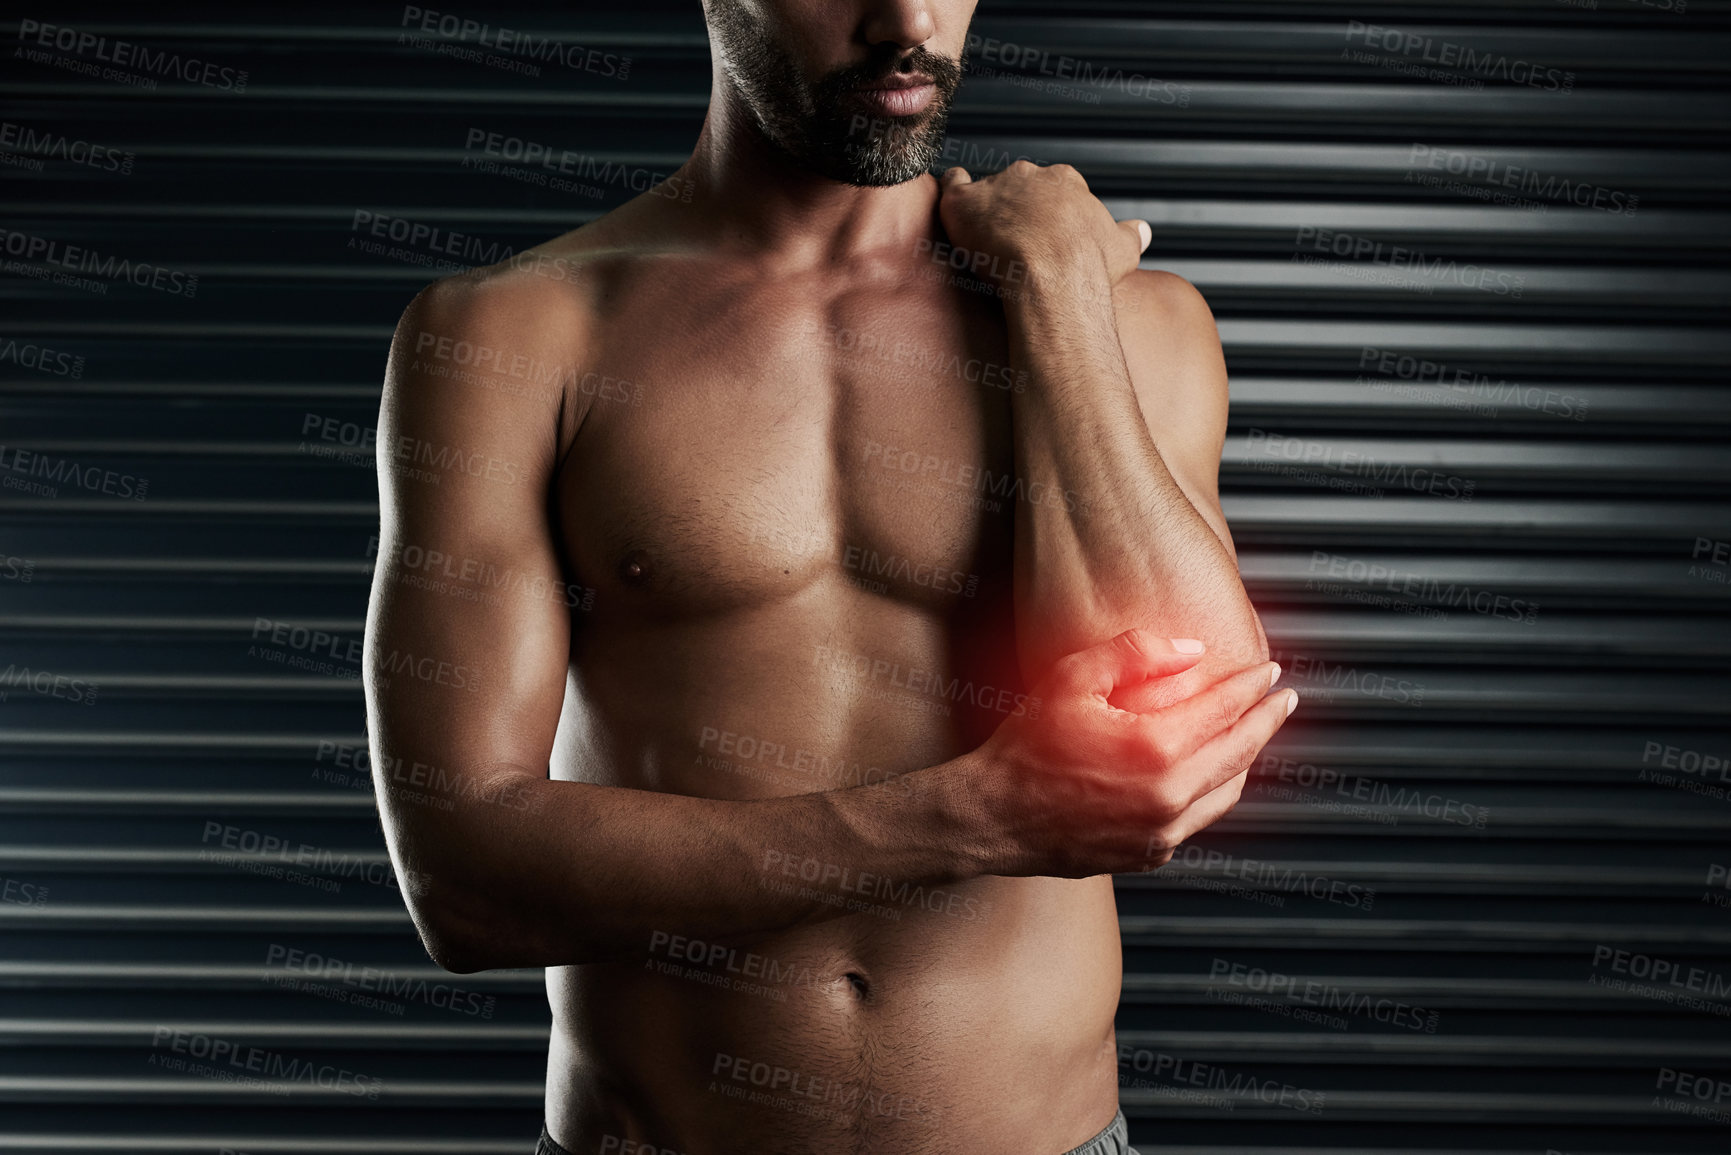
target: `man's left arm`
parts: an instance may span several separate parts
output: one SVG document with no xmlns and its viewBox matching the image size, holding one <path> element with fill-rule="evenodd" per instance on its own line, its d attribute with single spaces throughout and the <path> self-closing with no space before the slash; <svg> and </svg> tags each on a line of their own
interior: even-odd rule
<svg viewBox="0 0 1731 1155">
<path fill-rule="evenodd" d="M 1180 278 L 1133 268 L 1142 248 L 1133 223 L 1116 224 L 1073 170 L 1024 167 L 979 182 L 978 189 L 1006 180 L 989 207 L 980 196 L 959 206 L 973 209 L 972 219 L 957 221 L 979 243 L 1007 248 L 1025 267 L 1023 282 L 1003 285 L 1011 361 L 1028 375 L 1028 387 L 1012 399 L 1016 464 L 1026 499 L 1017 510 L 1015 572 L 1016 622 L 1023 675 L 1033 684 L 1061 656 L 1105 640 L 1132 626 L 1203 641 L 1208 653 L 1194 671 L 1118 698 L 1129 708 L 1150 709 L 1190 694 L 1224 674 L 1268 660 L 1267 642 L 1241 582 L 1217 491 L 1217 472 L 1226 419 L 1226 373 L 1213 318 L 1199 293 Z M 966 182 L 945 180 L 946 200 Z"/>
</svg>

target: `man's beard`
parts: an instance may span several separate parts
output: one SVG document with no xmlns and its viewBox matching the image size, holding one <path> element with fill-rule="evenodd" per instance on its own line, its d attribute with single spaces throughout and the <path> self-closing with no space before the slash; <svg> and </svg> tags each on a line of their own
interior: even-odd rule
<svg viewBox="0 0 1731 1155">
<path fill-rule="evenodd" d="M 888 186 L 907 182 L 930 170 L 940 153 L 951 102 L 962 76 L 962 64 L 918 46 L 905 52 L 886 44 L 863 63 L 839 69 L 812 85 L 805 80 L 790 56 L 741 13 L 736 0 L 712 0 L 709 14 L 713 47 L 765 139 L 800 165 L 836 181 L 859 186 Z M 877 115 L 857 94 L 862 87 L 902 71 L 929 75 L 936 91 L 929 105 L 916 115 L 896 117 Z"/>
</svg>

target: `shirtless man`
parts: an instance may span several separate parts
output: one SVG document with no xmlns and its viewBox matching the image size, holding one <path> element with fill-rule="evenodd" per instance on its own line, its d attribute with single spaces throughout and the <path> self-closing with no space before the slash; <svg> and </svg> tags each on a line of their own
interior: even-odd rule
<svg viewBox="0 0 1731 1155">
<path fill-rule="evenodd" d="M 712 105 L 691 159 L 666 182 L 597 221 L 495 267 L 434 284 L 405 311 L 391 353 L 381 418 L 382 541 L 367 629 L 367 706 L 387 838 L 423 943 L 446 970 L 544 966 L 553 1014 L 542 1152 L 1040 1155 L 1126 1151 L 1113 1026 L 1122 966 L 1111 872 L 1153 869 L 1236 802 L 1250 762 L 1293 708 L 1242 588 L 1215 485 L 1226 420 L 1226 372 L 1210 312 L 1186 282 L 1136 268 L 1148 226 L 1115 222 L 1073 169 L 1018 163 L 992 177 L 926 173 L 939 147 L 974 5 L 965 0 L 707 0 L 714 64 Z"/>
</svg>

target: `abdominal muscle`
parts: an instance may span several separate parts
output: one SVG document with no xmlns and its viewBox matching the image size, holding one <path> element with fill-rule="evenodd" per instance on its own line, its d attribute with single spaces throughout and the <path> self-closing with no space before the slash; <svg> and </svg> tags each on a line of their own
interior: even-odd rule
<svg viewBox="0 0 1731 1155">
<path fill-rule="evenodd" d="M 636 1151 L 627 1140 L 690 1155 L 841 1152 L 1056 1155 L 1082 1143 L 1108 1124 L 1118 1104 L 1112 1025 L 1121 986 L 1121 956 L 1112 880 L 986 877 L 919 888 L 809 861 L 767 850 L 760 886 L 819 887 L 851 912 L 765 937 L 696 943 L 673 928 L 647 928 L 634 961 L 547 969 L 553 1028 L 548 1074 L 547 1121 L 554 1139 L 575 1153 Z M 582 704 L 581 738 L 563 747 L 553 777 L 603 781 L 580 767 L 619 766 L 609 784 L 713 797 L 758 798 L 848 786 L 883 766 L 892 780 L 873 789 L 897 790 L 894 776 L 954 757 L 962 744 L 935 715 L 904 711 L 886 736 L 883 709 L 789 666 L 785 632 L 737 622 L 719 638 L 687 627 L 656 639 L 654 626 L 585 642 L 570 695 Z M 821 766 L 803 751 L 861 750 L 860 761 Z M 585 682 L 579 668 L 608 670 L 607 678 Z"/>
<path fill-rule="evenodd" d="M 628 1138 L 690 1155 L 748 1152 L 1057 1154 L 1080 1144 L 1106 1125 L 1117 1106 L 1116 1064 L 1111 1031 L 1121 981 L 1116 915 L 1109 877 L 1082 880 L 983 878 L 949 887 L 982 912 L 976 919 L 894 903 L 747 943 L 702 943 L 660 934 L 642 962 L 549 968 L 546 980 L 555 1023 L 549 1063 L 548 1116 L 553 1136 L 574 1152 L 620 1151 Z"/>
</svg>

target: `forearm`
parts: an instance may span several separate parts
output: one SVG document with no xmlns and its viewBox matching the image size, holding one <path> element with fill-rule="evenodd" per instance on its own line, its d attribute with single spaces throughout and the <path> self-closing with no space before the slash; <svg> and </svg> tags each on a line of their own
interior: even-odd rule
<svg viewBox="0 0 1731 1155">
<path fill-rule="evenodd" d="M 958 882 L 985 872 L 989 844 L 981 835 L 968 782 L 977 754 L 870 786 L 757 800 L 722 800 L 536 778 L 521 770 L 497 771 L 469 798 L 438 816 L 397 814 L 417 820 L 403 841 L 426 878 L 412 907 L 437 960 L 454 971 L 568 965 L 641 957 L 657 932 L 713 941 L 744 941 L 875 905 L 897 909 L 904 882 L 927 887 Z"/>
<path fill-rule="evenodd" d="M 1016 462 L 1030 499 L 1017 510 L 1015 573 L 1018 629 L 1025 675 L 1035 679 L 1058 658 L 1138 625 L 1171 636 L 1199 638 L 1209 649 L 1198 680 L 1267 659 L 1266 644 L 1229 550 L 1172 476 L 1147 426 L 1121 350 L 1110 288 L 1103 275 L 1074 269 L 1032 273 L 1031 292 L 1005 305 L 1012 363 L 1029 374 L 1030 388 L 1012 398 Z"/>
</svg>

